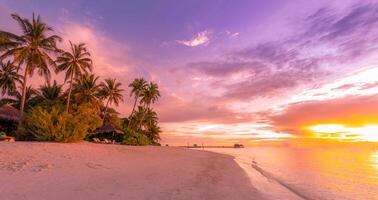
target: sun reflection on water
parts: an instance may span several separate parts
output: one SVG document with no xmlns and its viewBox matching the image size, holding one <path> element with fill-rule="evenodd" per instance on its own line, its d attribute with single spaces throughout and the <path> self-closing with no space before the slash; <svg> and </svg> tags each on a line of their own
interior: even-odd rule
<svg viewBox="0 0 378 200">
<path fill-rule="evenodd" d="M 374 152 L 373 152 L 371 156 L 371 161 L 372 165 L 377 171 L 378 174 L 378 150 Z"/>
<path fill-rule="evenodd" d="M 315 133 L 315 136 L 319 138 L 339 139 L 346 140 L 365 141 L 374 142 L 378 142 L 378 125 L 375 124 L 362 126 L 360 127 L 349 127 L 344 125 L 338 124 L 320 124 L 308 127 L 309 130 Z"/>
</svg>

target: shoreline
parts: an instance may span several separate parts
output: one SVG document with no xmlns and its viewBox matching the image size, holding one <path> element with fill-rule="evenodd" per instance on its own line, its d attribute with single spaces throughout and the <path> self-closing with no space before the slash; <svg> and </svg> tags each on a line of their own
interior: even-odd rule
<svg viewBox="0 0 378 200">
<path fill-rule="evenodd" d="M 247 175 L 250 181 L 262 195 L 265 199 L 272 200 L 280 199 L 281 200 L 313 200 L 293 190 L 289 187 L 273 177 L 267 174 L 264 170 L 259 167 L 258 163 L 253 160 L 252 158 L 248 157 L 242 156 L 234 152 L 230 152 L 222 148 L 209 148 L 204 150 L 207 151 L 227 155 L 234 157 L 235 162 L 242 168 Z"/>
<path fill-rule="evenodd" d="M 205 151 L 196 151 L 183 148 L 146 146 L 142 147 L 96 144 L 85 142 L 71 144 L 30 142 L 22 142 L 8 143 L 0 142 L 0 182 L 3 192 L 0 193 L 0 199 L 31 199 L 155 199 L 252 199 L 264 199 L 232 156 Z"/>
</svg>

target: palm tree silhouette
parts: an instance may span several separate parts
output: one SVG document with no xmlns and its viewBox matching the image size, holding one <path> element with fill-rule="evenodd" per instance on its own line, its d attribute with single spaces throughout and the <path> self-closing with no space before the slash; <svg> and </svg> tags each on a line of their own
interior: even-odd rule
<svg viewBox="0 0 378 200">
<path fill-rule="evenodd" d="M 78 77 L 88 73 L 88 72 L 92 70 L 92 61 L 90 58 L 90 54 L 83 43 L 79 44 L 78 45 L 74 44 L 70 41 L 71 52 L 65 52 L 57 58 L 57 72 L 64 71 L 66 71 L 65 81 L 69 81 L 70 86 L 69 87 L 67 101 L 66 106 L 66 110 L 68 113 L 71 97 L 73 81 Z"/>
<path fill-rule="evenodd" d="M 14 92 L 17 88 L 16 83 L 21 83 L 22 81 L 22 76 L 18 74 L 17 69 L 17 67 L 13 65 L 9 60 L 7 63 L 4 63 L 0 62 L 0 88 L 2 96 L 7 95 L 8 95 L 12 92 Z"/>
<path fill-rule="evenodd" d="M 99 90 L 100 96 L 101 98 L 106 99 L 105 110 L 105 115 L 106 113 L 109 105 L 110 105 L 113 103 L 118 106 L 119 102 L 122 101 L 123 101 L 123 97 L 122 93 L 124 90 L 120 88 L 122 84 L 118 82 L 116 82 L 116 79 L 105 79 L 103 83 L 100 84 L 100 92 Z"/>
<path fill-rule="evenodd" d="M 99 77 L 94 75 L 95 74 L 87 74 L 78 77 L 73 85 L 73 92 L 75 99 L 77 103 L 91 103 L 96 106 L 100 107 L 99 95 L 99 91 L 100 87 L 97 83 Z"/>
<path fill-rule="evenodd" d="M 27 18 L 23 18 L 16 14 L 11 14 L 12 18 L 16 20 L 22 30 L 22 34 L 18 35 L 0 30 L 0 35 L 2 35 L 3 40 L 9 41 L 0 43 L 0 49 L 6 49 L 4 53 L 0 56 L 0 60 L 3 60 L 12 56 L 14 63 L 18 65 L 18 67 L 24 66 L 24 71 L 21 102 L 20 109 L 21 113 L 23 113 L 25 106 L 27 87 L 27 80 L 28 76 L 32 77 L 35 70 L 40 75 L 45 77 L 47 80 L 51 77 L 49 66 L 56 67 L 54 60 L 51 58 L 50 54 L 56 53 L 61 51 L 56 46 L 57 42 L 62 40 L 59 36 L 55 35 L 47 36 L 49 32 L 54 30 L 42 21 L 40 16 L 35 17 L 34 13 L 31 22 Z"/>
<path fill-rule="evenodd" d="M 62 85 L 59 84 L 54 80 L 53 84 L 49 84 L 51 83 L 49 82 L 39 88 L 37 92 L 38 99 L 41 101 L 57 101 L 61 99 L 62 97 Z"/>
<path fill-rule="evenodd" d="M 160 96 L 160 92 L 156 83 L 150 82 L 152 83 L 149 83 L 144 91 L 143 91 L 141 100 L 140 101 L 143 106 L 148 110 L 149 109 L 151 104 L 156 102 Z M 141 128 L 142 124 L 143 121 L 146 114 L 146 112 L 145 111 L 139 123 L 139 129 Z"/>
</svg>

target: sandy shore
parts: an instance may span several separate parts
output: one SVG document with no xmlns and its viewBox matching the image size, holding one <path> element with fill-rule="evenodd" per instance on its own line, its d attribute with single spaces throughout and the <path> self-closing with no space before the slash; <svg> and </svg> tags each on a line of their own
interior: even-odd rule
<svg viewBox="0 0 378 200">
<path fill-rule="evenodd" d="M 78 199 L 201 199 L 262 199 L 257 191 L 252 185 L 245 173 L 235 162 L 231 156 L 204 151 L 191 150 L 182 148 L 158 147 L 135 147 L 116 145 L 108 145 L 87 143 L 73 144 L 41 143 L 20 142 L 12 143 L 0 142 L 0 199 L 8 200 Z"/>
</svg>

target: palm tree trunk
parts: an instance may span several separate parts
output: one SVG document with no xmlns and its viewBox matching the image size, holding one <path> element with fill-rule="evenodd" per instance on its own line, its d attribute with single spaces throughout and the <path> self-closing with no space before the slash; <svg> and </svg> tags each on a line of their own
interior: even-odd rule
<svg viewBox="0 0 378 200">
<path fill-rule="evenodd" d="M 66 111 L 67 113 L 69 111 L 69 107 L 70 101 L 71 96 L 72 88 L 73 74 L 71 74 L 70 82 L 70 86 L 67 100 Z"/>
<path fill-rule="evenodd" d="M 110 98 L 108 98 L 105 109 L 104 114 L 104 119 L 106 114 L 107 113 L 108 107 L 109 101 L 110 103 Z"/>
<path fill-rule="evenodd" d="M 129 114 L 129 118 L 132 116 L 135 110 L 136 105 L 138 98 L 136 95 L 135 99 L 132 111 L 130 115 Z"/>
<path fill-rule="evenodd" d="M 136 105 L 138 98 L 138 96 L 135 96 L 135 99 L 132 111 L 128 118 L 129 118 L 129 122 L 127 126 L 127 129 L 131 124 L 131 120 L 132 118 L 131 117 L 133 114 L 135 110 Z"/>
<path fill-rule="evenodd" d="M 26 94 L 27 86 L 27 75 L 28 67 L 25 67 L 25 70 L 23 80 L 23 87 L 22 92 L 21 103 L 20 108 L 21 116 L 23 116 L 25 107 Z"/>
<path fill-rule="evenodd" d="M 150 107 L 149 106 L 148 104 L 145 104 L 145 112 L 143 114 L 141 119 L 139 123 L 139 128 L 138 129 L 140 130 L 142 126 L 143 121 L 145 117 L 146 112 L 145 114 L 146 110 Z"/>
</svg>

